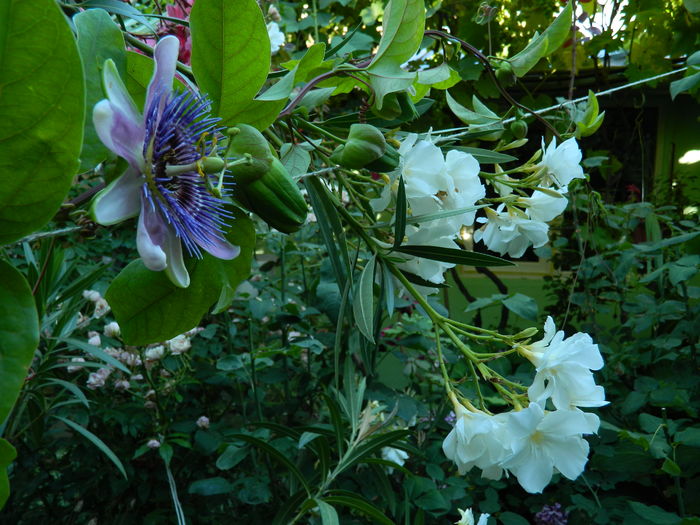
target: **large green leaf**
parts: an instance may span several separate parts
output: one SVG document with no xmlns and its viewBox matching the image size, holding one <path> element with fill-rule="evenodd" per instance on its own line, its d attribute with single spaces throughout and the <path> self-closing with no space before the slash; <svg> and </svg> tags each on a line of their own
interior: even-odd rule
<svg viewBox="0 0 700 525">
<path fill-rule="evenodd" d="M 535 66 L 540 59 L 551 54 L 559 48 L 567 39 L 571 30 L 572 20 L 572 2 L 568 2 L 566 6 L 549 27 L 541 34 L 534 37 L 523 50 L 518 53 L 509 60 L 514 72 L 518 77 L 522 77 Z"/>
<path fill-rule="evenodd" d="M 125 78 L 126 68 L 126 53 L 122 34 L 107 12 L 102 9 L 90 9 L 76 15 L 73 19 L 77 33 L 77 43 L 84 69 L 86 88 L 86 116 L 84 130 L 83 145 L 81 153 L 81 171 L 92 168 L 111 154 L 98 137 L 92 121 L 92 109 L 96 103 L 105 97 L 102 85 L 102 71 L 105 60 L 109 59 L 113 60 L 121 77 Z"/>
<path fill-rule="evenodd" d="M 7 472 L 7 468 L 16 456 L 16 452 L 13 446 L 4 439 L 0 438 L 0 509 L 2 509 L 8 498 L 10 490 Z"/>
<path fill-rule="evenodd" d="M 0 4 L 0 245 L 12 242 L 44 225 L 56 211 L 68 190 L 78 167 L 79 154 L 81 150 L 85 109 L 85 91 L 82 67 L 75 40 L 60 10 L 53 0 L 3 0 Z"/>
<path fill-rule="evenodd" d="M 425 26 L 425 9 L 423 0 L 390 0 L 384 12 L 383 31 L 377 52 L 368 68 L 370 82 L 376 98 L 376 109 L 381 109 L 383 105 L 383 99 L 387 94 L 408 89 L 413 83 L 417 74 L 402 70 L 401 65 L 409 59 L 418 49 L 422 40 Z"/>
<path fill-rule="evenodd" d="M 190 26 L 192 37 L 192 64 L 193 72 L 201 89 L 209 94 L 212 100 L 214 113 L 222 118 L 225 125 L 241 122 L 250 123 L 249 115 L 243 115 L 243 110 L 247 108 L 266 80 L 270 65 L 270 43 L 263 15 L 255 0 L 198 0 L 191 11 Z"/>
<path fill-rule="evenodd" d="M 207 254 L 201 259 L 190 259 L 188 265 L 191 281 L 188 288 L 177 288 L 163 272 L 154 272 L 147 269 L 140 260 L 132 262 L 114 279 L 105 295 L 120 326 L 124 342 L 133 345 L 143 345 L 172 338 L 196 326 L 214 303 L 220 298 L 217 310 L 221 310 L 222 302 L 233 298 L 232 291 L 249 275 L 255 236 L 252 221 L 241 212 L 237 212 L 238 218 L 233 222 L 231 231 L 227 236 L 228 240 L 242 249 L 240 255 L 232 261 L 223 261 Z M 221 295 L 227 296 L 222 300 Z"/>
<path fill-rule="evenodd" d="M 26 376 L 34 354 L 39 342 L 39 322 L 33 297 L 28 284 L 22 275 L 12 266 L 8 263 L 0 260 L 0 420 L 0 425 L 6 420 L 12 408 Z"/>
</svg>

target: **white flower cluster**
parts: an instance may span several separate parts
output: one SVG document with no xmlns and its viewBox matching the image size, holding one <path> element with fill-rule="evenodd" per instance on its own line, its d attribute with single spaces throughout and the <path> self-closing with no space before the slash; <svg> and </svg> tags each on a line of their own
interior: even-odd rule
<svg viewBox="0 0 700 525">
<path fill-rule="evenodd" d="M 529 198 L 520 198 L 510 205 L 500 204 L 496 210 L 486 208 L 486 217 L 477 218 L 477 223 L 485 224 L 473 234 L 476 242 L 482 241 L 489 249 L 502 255 L 506 253 L 513 258 L 521 257 L 530 245 L 537 248 L 547 244 L 549 227 L 547 223 L 562 213 L 566 207 L 568 202 L 565 196 L 568 190 L 568 185 L 573 179 L 584 178 L 583 170 L 580 165 L 582 154 L 574 138 L 570 138 L 557 146 L 554 137 L 547 148 L 542 142 L 543 159 L 534 168 L 540 176 L 540 187 L 550 189 L 548 193 L 535 190 Z M 495 188 L 503 195 L 511 194 L 511 187 L 496 183 Z"/>
<path fill-rule="evenodd" d="M 99 318 L 105 315 L 110 309 L 110 307 L 106 300 L 104 299 L 98 291 L 92 290 L 84 290 L 82 294 L 84 298 L 94 303 L 95 310 L 92 317 Z"/>
<path fill-rule="evenodd" d="M 606 404 L 603 387 L 595 385 L 592 370 L 602 369 L 603 361 L 599 349 L 587 334 L 578 333 L 567 339 L 561 331 L 555 333 L 555 325 L 550 316 L 545 325 L 545 336 L 541 341 L 518 349 L 536 366 L 536 376 L 527 393 L 531 403 L 525 409 L 492 415 L 476 410 L 469 410 L 452 397 L 458 421 L 443 443 L 443 450 L 446 456 L 457 464 L 460 474 L 464 474 L 476 466 L 482 470 L 482 476 L 489 479 L 500 479 L 504 471 L 513 473 L 526 491 L 533 493 L 542 492 L 556 471 L 573 480 L 581 474 L 587 461 L 589 446 L 583 435 L 598 432 L 599 418 L 595 415 L 581 411 L 578 407 L 598 407 Z M 557 410 L 550 411 L 545 408 L 549 399 Z"/>
<path fill-rule="evenodd" d="M 470 507 L 466 510 L 458 509 L 461 516 L 459 521 L 454 523 L 456 525 L 475 525 L 474 515 Z M 476 525 L 486 525 L 488 521 L 490 515 L 484 512 L 480 517 Z"/>
<path fill-rule="evenodd" d="M 451 149 L 445 156 L 440 148 L 428 140 L 419 140 L 416 134 L 411 134 L 403 141 L 399 151 L 401 161 L 399 170 L 393 174 L 395 180 L 402 174 L 408 203 L 412 217 L 431 215 L 443 212 L 462 212 L 423 222 L 411 224 L 409 219 L 406 229 L 405 245 L 428 245 L 449 248 L 458 248 L 454 241 L 463 225 L 473 225 L 476 210 L 468 210 L 487 194 L 479 176 L 480 168 L 478 161 L 470 154 Z M 444 282 L 444 271 L 455 266 L 449 263 L 400 255 L 406 260 L 398 266 L 428 281 L 438 284 Z M 374 211 L 381 211 L 386 208 L 395 189 L 393 184 L 387 186 L 380 197 L 372 203 Z"/>
</svg>

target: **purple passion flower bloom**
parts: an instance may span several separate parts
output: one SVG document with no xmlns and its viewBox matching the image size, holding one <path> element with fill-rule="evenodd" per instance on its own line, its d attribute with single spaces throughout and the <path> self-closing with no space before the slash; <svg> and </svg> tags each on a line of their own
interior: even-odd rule
<svg viewBox="0 0 700 525">
<path fill-rule="evenodd" d="M 176 93 L 172 88 L 180 42 L 173 36 L 165 36 L 154 48 L 155 69 L 147 91 L 143 116 L 137 109 L 111 60 L 105 62 L 103 78 L 107 98 L 97 103 L 93 111 L 93 121 L 100 139 L 111 151 L 127 160 L 129 165 L 125 173 L 98 194 L 94 200 L 91 211 L 95 221 L 104 225 L 110 225 L 138 215 L 137 248 L 144 265 L 152 271 L 164 271 L 174 284 L 183 288 L 189 286 L 190 278 L 184 263 L 182 248 L 183 243 L 189 255 L 201 257 L 203 250 L 218 258 L 229 260 L 235 258 L 240 250 L 225 239 L 223 230 L 230 215 L 224 210 L 225 202 L 209 190 L 210 183 L 200 164 L 205 160 L 206 151 L 216 150 L 217 119 L 209 116 L 209 101 L 190 92 Z"/>
</svg>

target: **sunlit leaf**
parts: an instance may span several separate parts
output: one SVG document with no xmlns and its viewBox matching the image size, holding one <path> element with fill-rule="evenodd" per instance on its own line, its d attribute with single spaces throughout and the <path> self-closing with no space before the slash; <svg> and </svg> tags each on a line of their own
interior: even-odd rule
<svg viewBox="0 0 700 525">
<path fill-rule="evenodd" d="M 6 0 L 0 3 L 0 245 L 12 242 L 44 225 L 58 209 L 78 168 L 79 156 L 82 144 L 85 109 L 85 90 L 82 65 L 74 37 L 61 10 L 53 0 Z M 41 28 L 41 35 L 37 34 L 36 28 Z"/>
</svg>

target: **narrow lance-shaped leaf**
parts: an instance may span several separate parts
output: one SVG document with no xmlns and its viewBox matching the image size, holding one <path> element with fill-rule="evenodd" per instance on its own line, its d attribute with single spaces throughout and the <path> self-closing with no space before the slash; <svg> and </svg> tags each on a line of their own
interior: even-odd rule
<svg viewBox="0 0 700 525">
<path fill-rule="evenodd" d="M 62 12 L 54 0 L 5 0 L 0 3 L 0 245 L 12 242 L 44 225 L 58 209 L 69 188 L 77 169 L 82 140 L 85 111 L 83 71 L 75 40 Z M 36 28 L 41 28 L 41 36 L 37 35 Z"/>
<path fill-rule="evenodd" d="M 374 343 L 373 329 L 374 309 L 374 296 L 373 291 L 376 257 L 372 256 L 366 265 L 360 277 L 353 301 L 353 311 L 356 324 L 361 333 L 370 341 Z"/>
<path fill-rule="evenodd" d="M 405 234 L 407 207 L 407 203 L 404 180 L 400 175 L 397 196 L 395 219 L 395 229 L 394 233 L 395 235 L 393 247 L 396 248 L 400 246 L 403 240 Z"/>
<path fill-rule="evenodd" d="M 110 448 L 99 438 L 94 434 L 82 426 L 69 419 L 59 416 L 52 416 L 56 419 L 67 425 L 82 435 L 92 443 L 110 459 L 124 477 L 126 480 L 127 476 L 123 464 Z"/>
<path fill-rule="evenodd" d="M 453 248 L 447 248 L 435 246 L 411 245 L 404 245 L 394 250 L 414 256 L 438 261 L 463 265 L 486 267 L 489 266 L 508 266 L 515 264 L 495 256 Z"/>
</svg>

